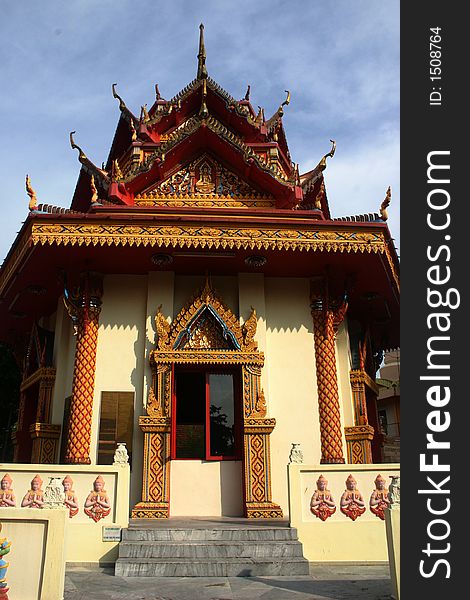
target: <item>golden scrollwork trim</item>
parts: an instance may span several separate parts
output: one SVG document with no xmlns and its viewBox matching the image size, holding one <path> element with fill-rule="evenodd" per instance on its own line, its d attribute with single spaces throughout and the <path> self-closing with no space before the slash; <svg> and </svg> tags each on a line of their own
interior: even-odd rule
<svg viewBox="0 0 470 600">
<path fill-rule="evenodd" d="M 351 385 L 364 384 L 372 390 L 374 394 L 379 395 L 379 388 L 369 375 L 363 370 L 358 369 L 356 370 L 350 370 L 350 379 Z"/>
<path fill-rule="evenodd" d="M 359 425 L 357 426 L 347 426 L 344 428 L 345 432 L 345 437 L 347 441 L 358 440 L 372 440 L 374 436 L 374 428 L 370 425 Z"/>
<path fill-rule="evenodd" d="M 37 438 L 58 439 L 60 435 L 61 429 L 61 425 L 37 422 L 30 425 L 29 430 L 32 438 Z"/>
<path fill-rule="evenodd" d="M 329 230 L 317 231 L 310 229 L 297 229 L 266 227 L 261 229 L 245 227 L 226 227 L 155 225 L 131 225 L 104 223 L 63 223 L 58 224 L 34 223 L 32 229 L 32 244 L 124 246 L 129 245 L 137 245 L 167 247 L 171 245 L 184 248 L 216 248 L 261 250 L 278 249 L 337 252 L 385 253 L 386 246 L 382 232 L 360 232 L 348 230 Z"/>
<path fill-rule="evenodd" d="M 43 382 L 52 386 L 54 383 L 56 375 L 56 369 L 52 367 L 41 367 L 25 379 L 22 383 L 20 387 L 20 391 L 24 391 L 33 385 L 38 382 Z"/>
<path fill-rule="evenodd" d="M 171 429 L 171 417 L 153 417 L 145 415 L 139 417 L 139 426 L 141 430 L 145 433 L 169 433 Z"/>
<path fill-rule="evenodd" d="M 244 418 L 243 429 L 245 434 L 270 434 L 275 427 L 276 423 L 276 418 Z"/>
<path fill-rule="evenodd" d="M 200 351 L 196 350 L 190 351 L 185 350 L 165 351 L 160 351 L 156 350 L 152 352 L 151 359 L 157 364 L 161 363 L 190 364 L 256 364 L 263 367 L 264 361 L 264 357 L 263 353 L 257 352 L 242 352 L 234 350 L 222 350 Z"/>
</svg>

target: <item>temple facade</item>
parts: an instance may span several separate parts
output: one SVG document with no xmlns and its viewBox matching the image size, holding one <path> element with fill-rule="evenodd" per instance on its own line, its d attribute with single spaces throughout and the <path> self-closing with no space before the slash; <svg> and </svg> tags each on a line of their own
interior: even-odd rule
<svg viewBox="0 0 470 600">
<path fill-rule="evenodd" d="M 23 374 L 18 422 L 13 437 L 15 462 L 72 465 L 112 465 L 118 443 L 125 443 L 131 466 L 130 503 L 133 518 L 166 518 L 170 516 L 243 516 L 256 519 L 288 516 L 287 464 L 293 460 L 317 465 L 383 463 L 383 438 L 378 415 L 376 374 L 385 350 L 399 347 L 399 263 L 386 220 L 391 191 L 377 202 L 378 213 L 333 218 L 330 212 L 325 176 L 328 161 L 333 159 L 336 143 L 328 144 L 316 167 L 302 175 L 291 157 L 282 118 L 290 93 L 270 118 L 252 108 L 249 91 L 238 101 L 208 76 L 203 31 L 201 26 L 196 78 L 169 100 L 163 99 L 157 85 L 155 103 L 135 116 L 112 85 L 121 112 L 107 162 L 99 168 L 90 161 L 72 133 L 69 138 L 82 166 L 69 210 L 40 203 L 28 178 L 29 213 L 2 267 L 0 275 L 1 340 L 23 350 Z"/>
</svg>

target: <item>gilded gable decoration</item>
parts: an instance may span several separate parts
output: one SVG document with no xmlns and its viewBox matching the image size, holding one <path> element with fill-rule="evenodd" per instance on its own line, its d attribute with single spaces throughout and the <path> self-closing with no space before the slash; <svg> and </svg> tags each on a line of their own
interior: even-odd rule
<svg viewBox="0 0 470 600">
<path fill-rule="evenodd" d="M 176 172 L 153 188 L 145 191 L 136 197 L 136 204 L 143 206 L 163 205 L 176 206 L 202 206 L 273 207 L 276 203 L 271 196 L 258 192 L 233 172 L 213 159 L 208 154 L 204 154 Z"/>
</svg>

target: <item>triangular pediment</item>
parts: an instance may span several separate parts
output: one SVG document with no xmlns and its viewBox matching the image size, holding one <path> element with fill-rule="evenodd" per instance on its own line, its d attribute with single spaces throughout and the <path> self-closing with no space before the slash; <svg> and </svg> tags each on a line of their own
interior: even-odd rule
<svg viewBox="0 0 470 600">
<path fill-rule="evenodd" d="M 134 199 L 137 205 L 152 206 L 180 206 L 227 207 L 272 207 L 276 204 L 273 196 L 261 192 L 251 185 L 232 170 L 222 164 L 210 155 L 204 153 L 162 181 L 148 188 Z"/>
</svg>

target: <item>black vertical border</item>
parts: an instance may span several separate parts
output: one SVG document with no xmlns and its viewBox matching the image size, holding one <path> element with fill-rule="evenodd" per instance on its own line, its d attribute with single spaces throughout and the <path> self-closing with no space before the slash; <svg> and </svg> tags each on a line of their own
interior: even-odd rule
<svg viewBox="0 0 470 600">
<path fill-rule="evenodd" d="M 428 600 L 453 597 L 458 598 L 468 596 L 467 566 L 470 507 L 465 501 L 470 489 L 465 457 L 469 456 L 470 427 L 468 406 L 470 402 L 470 329 L 468 317 L 467 279 L 470 275 L 470 230 L 468 226 L 470 206 L 470 186 L 467 180 L 470 168 L 469 108 L 465 89 L 470 70 L 470 26 L 463 14 L 464 5 L 456 2 L 429 0 L 425 2 L 401 3 L 401 300 L 401 443 L 401 599 L 424 597 Z M 441 362 L 450 364 L 451 399 L 447 407 L 451 417 L 450 428 L 435 438 L 451 442 L 450 450 L 439 451 L 439 461 L 450 463 L 450 473 L 422 473 L 419 466 L 419 454 L 426 452 L 427 416 L 432 409 L 427 402 L 425 394 L 431 382 L 420 381 L 420 375 L 427 374 L 427 341 L 432 332 L 427 328 L 426 318 L 433 310 L 427 305 L 427 270 L 431 264 L 426 256 L 427 246 L 435 248 L 446 243 L 450 246 L 451 256 L 449 262 L 439 261 L 451 268 L 451 279 L 447 287 L 458 288 L 461 299 L 460 307 L 454 310 L 442 308 L 437 310 L 450 313 L 451 327 L 449 333 L 451 354 Z M 444 232 L 432 231 L 427 225 L 427 196 L 431 188 L 426 176 L 428 152 L 450 150 L 450 185 L 444 186 L 452 196 L 448 211 L 452 220 L 449 229 Z M 441 27 L 442 79 L 439 83 L 430 81 L 430 27 Z M 427 531 L 429 523 L 436 518 L 447 519 L 451 529 L 449 537 L 441 541 L 430 540 Z M 445 487 L 451 491 L 448 495 L 420 495 L 417 490 L 433 488 L 427 481 L 427 475 L 440 483 L 449 474 L 451 479 Z M 435 508 L 445 507 L 444 497 L 451 501 L 449 512 L 440 517 L 429 513 L 426 500 L 435 497 Z M 420 560 L 425 560 L 424 570 L 429 574 L 440 557 L 450 564 L 450 579 L 446 564 L 437 565 L 433 577 L 425 578 L 420 573 Z M 442 106 L 429 106 L 429 96 L 433 86 L 442 89 Z M 428 556 L 423 551 L 429 542 L 433 550 L 450 546 L 449 551 Z M 435 526 L 434 533 L 444 532 L 444 527 Z M 444 240 L 444 235 L 451 235 L 451 240 Z"/>
</svg>

